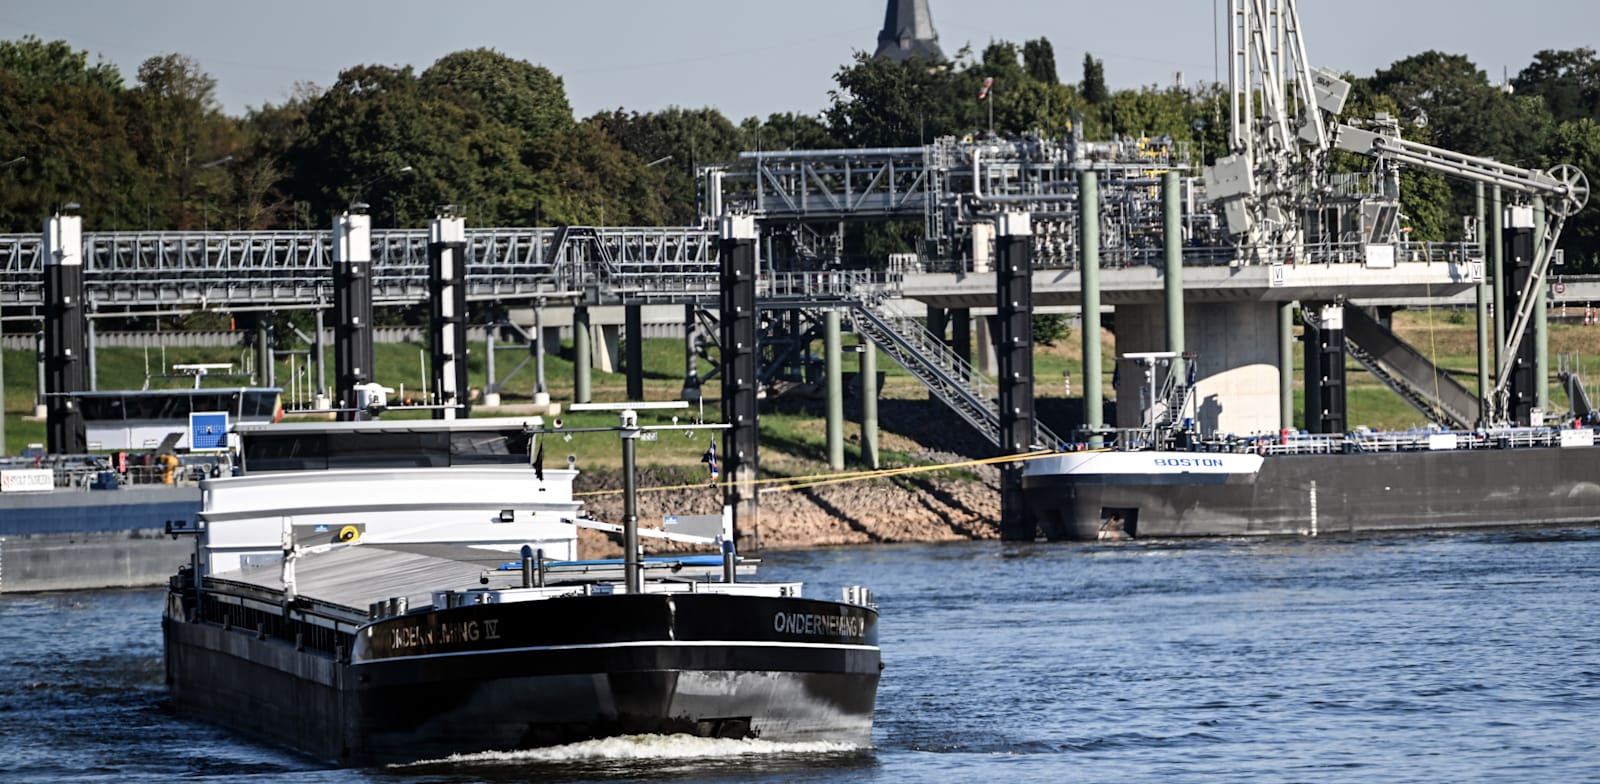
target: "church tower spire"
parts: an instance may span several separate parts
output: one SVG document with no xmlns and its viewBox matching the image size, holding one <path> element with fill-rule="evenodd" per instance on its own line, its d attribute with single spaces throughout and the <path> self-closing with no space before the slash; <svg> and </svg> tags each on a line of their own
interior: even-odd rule
<svg viewBox="0 0 1600 784">
<path fill-rule="evenodd" d="M 944 61 L 944 56 L 939 45 L 937 33 L 934 29 L 927 0 L 888 0 L 884 26 L 878 37 L 878 46 L 873 56 L 902 61 L 916 55 L 930 61 Z"/>
</svg>

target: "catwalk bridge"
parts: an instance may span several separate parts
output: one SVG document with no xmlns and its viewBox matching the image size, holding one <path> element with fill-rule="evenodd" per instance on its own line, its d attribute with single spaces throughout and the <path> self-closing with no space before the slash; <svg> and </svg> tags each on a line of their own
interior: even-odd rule
<svg viewBox="0 0 1600 784">
<path fill-rule="evenodd" d="M 83 280 L 87 309 L 101 316 L 191 312 L 329 308 L 335 295 L 333 233 L 328 231 L 266 231 L 262 232 L 90 233 L 83 234 Z M 720 290 L 717 231 L 699 228 L 613 228 L 569 227 L 467 230 L 465 291 L 469 300 L 511 302 L 540 300 L 578 305 L 680 304 L 715 307 Z M 894 304 L 901 296 L 903 276 L 893 272 L 831 271 L 764 274 L 758 288 L 760 306 L 768 310 L 847 310 L 856 332 L 874 341 L 962 417 L 992 439 L 999 439 L 998 384 Z M 409 305 L 429 299 L 429 230 L 380 230 L 371 232 L 372 302 L 381 305 Z M 0 235 L 0 304 L 15 309 L 44 308 L 45 244 L 39 235 Z M 1040 424 L 1036 441 L 1059 444 L 1059 438 Z"/>
</svg>

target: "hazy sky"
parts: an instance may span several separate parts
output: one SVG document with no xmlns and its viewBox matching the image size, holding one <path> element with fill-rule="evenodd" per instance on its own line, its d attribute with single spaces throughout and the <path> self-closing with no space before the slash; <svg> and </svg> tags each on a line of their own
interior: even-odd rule
<svg viewBox="0 0 1600 784">
<path fill-rule="evenodd" d="M 419 73 L 443 54 L 486 46 L 546 67 L 563 77 L 577 117 L 616 107 L 647 112 L 669 106 L 714 106 L 734 120 L 783 110 L 815 114 L 827 106 L 833 75 L 855 50 L 872 50 L 883 18 L 883 0 L 494 0 L 357 2 L 294 0 L 0 0 L 0 39 L 61 39 L 119 66 L 128 84 L 146 57 L 172 52 L 190 55 L 218 82 L 218 96 L 228 113 L 285 100 L 296 81 L 331 86 L 341 69 L 357 64 L 412 65 Z M 1312 63 L 1364 76 L 1401 58 L 1430 49 L 1466 55 L 1498 81 L 1504 69 L 1515 75 L 1540 49 L 1568 49 L 1600 43 L 1600 3 L 1595 0 L 1304 0 L 1300 14 Z M 947 54 L 970 42 L 976 50 L 992 39 L 1020 42 L 1045 35 L 1053 44 L 1063 81 L 1078 81 L 1085 50 L 1102 59 L 1112 88 L 1170 83 L 1177 71 L 1189 81 L 1211 80 L 1217 71 L 1214 10 L 1226 0 L 982 0 L 930 0 L 934 22 Z"/>
</svg>

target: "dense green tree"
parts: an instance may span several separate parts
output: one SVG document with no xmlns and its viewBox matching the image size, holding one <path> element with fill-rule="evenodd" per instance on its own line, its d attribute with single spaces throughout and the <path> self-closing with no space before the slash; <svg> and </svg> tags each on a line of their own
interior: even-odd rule
<svg viewBox="0 0 1600 784">
<path fill-rule="evenodd" d="M 0 171 L 0 231 L 37 232 L 45 218 L 68 202 L 80 203 L 87 226 L 92 229 L 132 228 L 144 225 L 142 206 L 155 195 L 154 184 L 129 145 L 121 79 L 114 66 L 88 64 L 86 53 L 73 51 L 63 42 L 44 43 L 31 37 L 15 42 L 0 42 L 0 164 L 7 164 Z"/>
<path fill-rule="evenodd" d="M 86 51 L 75 51 L 64 41 L 44 42 L 34 36 L 30 35 L 16 41 L 0 41 L 0 69 L 9 73 L 27 87 L 36 92 L 68 87 L 97 89 L 113 94 L 120 93 L 124 87 L 122 76 L 115 65 L 102 62 L 89 65 Z"/>
<path fill-rule="evenodd" d="M 1146 89 L 1117 91 L 1098 105 L 1099 113 L 1113 134 L 1133 136 L 1170 136 L 1176 139 L 1187 139 L 1193 130 L 1193 95 L 1179 87 L 1163 90 Z"/>
<path fill-rule="evenodd" d="M 1586 173 L 1592 189 L 1600 178 L 1600 123 L 1587 117 L 1573 122 L 1564 123 L 1554 132 L 1548 155 L 1547 163 L 1551 165 L 1562 163 L 1573 165 Z M 1567 219 L 1560 245 L 1566 251 L 1568 272 L 1593 274 L 1600 271 L 1600 201 L 1591 194 L 1588 207 Z"/>
<path fill-rule="evenodd" d="M 1458 152 L 1492 158 L 1521 166 L 1534 163 L 1548 133 L 1554 129 L 1549 116 L 1538 99 L 1518 98 L 1489 83 L 1487 76 L 1464 56 L 1429 51 L 1399 61 L 1377 72 L 1371 81 L 1372 90 L 1392 96 L 1403 118 L 1432 128 L 1433 144 Z"/>
<path fill-rule="evenodd" d="M 322 90 L 311 83 L 298 83 L 289 99 L 280 105 L 269 104 L 249 110 L 240 125 L 246 151 L 241 162 L 234 167 L 235 185 L 229 204 L 230 227 L 241 229 L 260 229 L 276 227 L 306 228 L 310 226 L 309 209 L 299 210 L 289 191 L 291 153 L 307 136 L 307 116 Z"/>
<path fill-rule="evenodd" d="M 1536 54 L 1532 63 L 1521 71 L 1511 83 L 1518 95 L 1540 97 L 1556 122 L 1569 122 L 1587 118 L 1600 122 L 1600 62 L 1593 48 L 1584 47 L 1573 50 L 1543 50 Z"/>
<path fill-rule="evenodd" d="M 899 62 L 857 53 L 853 63 L 842 68 L 834 75 L 838 88 L 830 92 L 831 105 L 823 114 L 833 135 L 846 147 L 887 147 L 917 145 L 942 135 L 964 135 L 980 125 L 977 119 L 982 109 L 976 105 L 977 80 L 946 67 L 932 67 L 928 62 L 915 57 Z M 956 56 L 958 61 L 966 56 L 964 51 Z"/>
<path fill-rule="evenodd" d="M 1106 101 L 1110 97 L 1105 80 L 1103 63 L 1086 52 L 1083 63 L 1083 73 L 1080 91 L 1084 98 L 1089 104 L 1098 106 Z"/>
<path fill-rule="evenodd" d="M 438 60 L 420 76 L 421 87 L 435 98 L 455 101 L 467 109 L 476 111 L 531 138 L 535 138 L 572 129 L 574 120 L 565 92 L 563 80 L 544 67 L 517 60 L 491 49 L 475 49 L 455 52 Z"/>
<path fill-rule="evenodd" d="M 839 146 L 839 142 L 835 139 L 826 125 L 817 116 L 792 113 L 772 113 L 766 120 L 757 122 L 754 118 L 747 119 L 741 126 L 744 138 L 753 142 L 753 149 L 803 150 L 812 149 L 831 149 Z"/>
<path fill-rule="evenodd" d="M 665 214 L 652 221 L 685 226 L 694 221 L 697 214 L 697 183 L 700 167 L 735 161 L 741 151 L 757 148 L 761 143 L 759 136 L 747 140 L 745 133 L 714 108 L 689 109 L 671 107 L 661 111 L 645 114 L 620 110 L 599 113 L 588 120 L 646 166 L 660 171 L 663 190 L 654 200 L 667 206 Z"/>
<path fill-rule="evenodd" d="M 1041 38 L 1026 42 L 1023 47 L 1023 56 L 1028 76 L 1034 81 L 1047 85 L 1056 85 L 1060 83 L 1053 47 L 1047 38 Z"/>
<path fill-rule="evenodd" d="M 548 137 L 548 144 L 539 145 L 534 167 L 538 172 L 541 223 L 545 225 L 657 225 L 666 208 L 661 198 L 663 171 L 642 166 L 638 157 L 618 145 L 598 121 L 583 122 L 573 131 Z"/>
<path fill-rule="evenodd" d="M 229 167 L 240 147 L 235 124 L 223 115 L 215 94 L 216 82 L 191 58 L 177 53 L 148 58 L 138 69 L 138 85 L 128 93 L 130 141 L 139 154 L 141 164 L 156 176 L 160 189 L 153 207 L 163 226 L 181 229 L 199 229 L 208 226 L 219 202 L 232 187 Z"/>
<path fill-rule="evenodd" d="M 408 68 L 361 66 L 343 71 L 338 82 L 314 102 L 306 116 L 306 133 L 290 152 L 294 175 L 291 185 L 292 198 L 308 203 L 311 223 L 325 226 L 331 216 L 356 202 L 368 204 L 376 226 L 417 226 L 431 219 L 438 205 L 458 204 L 469 222 L 478 225 L 532 222 L 536 202 L 535 183 L 527 162 L 535 156 L 530 143 L 521 133 L 459 102 L 455 93 L 442 97 L 430 94 Z"/>
</svg>

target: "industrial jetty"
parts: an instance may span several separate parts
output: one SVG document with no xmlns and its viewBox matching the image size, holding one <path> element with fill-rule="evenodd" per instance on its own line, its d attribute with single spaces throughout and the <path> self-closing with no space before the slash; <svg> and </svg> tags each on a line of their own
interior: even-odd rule
<svg viewBox="0 0 1600 784">
<path fill-rule="evenodd" d="M 196 521 L 173 530 L 195 536 L 194 561 L 172 579 L 163 623 L 166 675 L 173 702 L 181 711 L 334 763 L 352 765 L 404 762 L 636 734 L 666 734 L 868 745 L 880 669 L 876 610 L 866 589 L 846 587 L 843 602 L 802 598 L 802 583 L 745 582 L 754 565 L 736 558 L 728 531 L 663 535 L 723 544 L 720 556 L 641 557 L 635 545 L 620 562 L 574 562 L 578 526 L 611 527 L 585 519 L 571 489 L 577 471 L 542 469 L 539 418 L 386 422 L 364 421 L 240 426 L 242 474 L 203 481 L 204 506 Z M 629 410 L 623 414 L 624 455 L 641 430 Z M 639 541 L 636 516 L 628 514 L 621 530 L 629 546 Z"/>
</svg>

